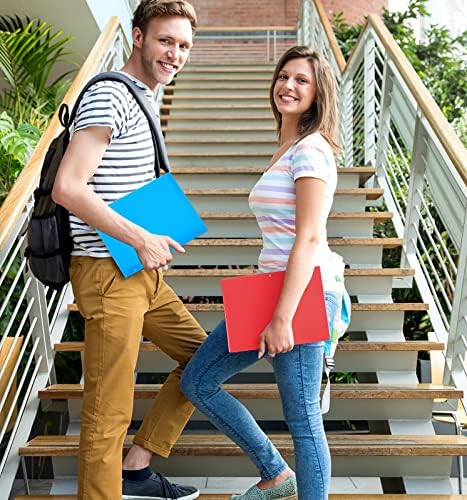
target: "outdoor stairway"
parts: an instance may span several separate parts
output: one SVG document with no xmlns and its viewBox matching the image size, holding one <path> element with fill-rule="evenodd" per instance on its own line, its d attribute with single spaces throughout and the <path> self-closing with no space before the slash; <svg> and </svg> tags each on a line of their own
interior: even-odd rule
<svg viewBox="0 0 467 500">
<path fill-rule="evenodd" d="M 378 185 L 366 186 L 376 175 L 375 168 L 350 165 L 339 169 L 338 187 L 328 225 L 330 247 L 343 256 L 346 263 L 346 285 L 352 298 L 352 319 L 348 332 L 338 345 L 330 411 L 324 418 L 333 461 L 333 477 L 351 477 L 404 478 L 404 485 L 409 491 L 413 478 L 427 477 L 426 492 L 420 495 L 331 495 L 331 500 L 368 499 L 425 499 L 448 485 L 453 456 L 467 455 L 467 439 L 452 435 L 435 435 L 432 419 L 433 401 L 460 399 L 462 392 L 451 387 L 420 382 L 416 372 L 420 351 L 435 357 L 445 347 L 439 342 L 406 339 L 404 320 L 407 313 L 425 314 L 429 306 L 422 303 L 394 303 L 393 288 L 412 287 L 413 269 L 383 267 L 383 258 L 389 250 L 402 252 L 402 239 L 378 236 L 378 226 L 391 221 L 392 213 L 374 207 L 385 193 Z M 186 254 L 176 256 L 165 278 L 206 330 L 210 331 L 224 315 L 219 284 L 221 278 L 254 273 L 261 246 L 260 232 L 248 205 L 248 193 L 268 164 L 276 143 L 275 129 L 268 101 L 268 90 L 272 73 L 272 66 L 202 66 L 190 65 L 166 88 L 161 117 L 173 173 L 205 220 L 209 232 L 186 246 Z M 185 432 L 177 444 L 170 460 L 153 459 L 155 467 L 172 477 L 253 476 L 256 472 L 238 447 L 216 431 L 199 412 L 195 412 Z M 70 419 L 67 436 L 37 436 L 20 448 L 21 457 L 51 457 L 56 478 L 75 476 L 82 391 L 80 384 L 53 384 L 38 392 L 45 408 L 53 410 L 57 401 L 66 401 Z M 290 436 L 286 433 L 277 389 L 270 364 L 262 360 L 229 382 L 225 387 L 245 403 L 265 428 L 286 458 L 293 464 L 293 448 Z M 175 364 L 155 346 L 143 340 L 138 358 L 133 420 L 140 421 L 161 385 L 143 382 L 171 371 Z M 63 342 L 55 345 L 55 352 L 83 352 L 83 342 Z M 216 500 L 228 498 L 222 495 L 206 495 L 201 498 Z M 134 430 L 130 430 L 125 447 L 129 446 Z M 77 314 L 76 305 L 69 304 L 70 313 Z M 439 499 L 463 497 L 435 495 Z M 68 499 L 72 497 L 28 497 Z"/>
</svg>

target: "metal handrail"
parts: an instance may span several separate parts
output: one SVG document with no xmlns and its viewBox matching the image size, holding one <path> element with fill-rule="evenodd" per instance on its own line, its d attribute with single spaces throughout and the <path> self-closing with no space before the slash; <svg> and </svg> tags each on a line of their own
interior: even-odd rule
<svg viewBox="0 0 467 500">
<path fill-rule="evenodd" d="M 415 279 L 423 301 L 429 304 L 429 316 L 438 340 L 446 343 L 444 372 L 444 382 L 453 384 L 467 392 L 467 317 L 464 312 L 467 298 L 467 151 L 384 24 L 376 15 L 370 15 L 343 71 L 335 69 L 336 77 L 340 82 L 340 113 L 342 156 L 345 166 L 368 164 L 376 166 L 378 182 L 385 191 L 384 201 L 388 209 L 394 213 L 393 223 L 398 237 L 404 239 L 402 265 L 415 268 Z M 299 32 L 302 37 L 308 29 L 308 40 L 315 40 L 328 35 L 321 25 L 319 0 L 303 0 L 302 5 L 302 17 L 299 23 Z M 334 68 L 338 66 L 329 39 L 319 41 Z M 302 25 L 307 15 L 308 28 Z M 467 407 L 467 398 L 462 403 Z M 411 285 L 407 282 L 398 285 Z"/>
</svg>

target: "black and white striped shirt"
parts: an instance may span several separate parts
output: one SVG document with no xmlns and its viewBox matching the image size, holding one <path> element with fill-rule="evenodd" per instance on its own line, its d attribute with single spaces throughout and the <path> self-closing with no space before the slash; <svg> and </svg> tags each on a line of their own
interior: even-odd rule
<svg viewBox="0 0 467 500">
<path fill-rule="evenodd" d="M 146 184 L 154 178 L 154 147 L 147 118 L 124 83 L 112 81 L 97 82 L 85 94 L 79 106 L 74 125 L 74 132 L 92 126 L 102 126 L 111 128 L 111 140 L 93 177 L 89 179 L 88 185 L 105 203 L 110 203 Z M 110 256 L 102 240 L 93 228 L 72 214 L 70 214 L 71 233 L 74 244 L 72 255 L 99 257 L 106 257 Z M 140 81 L 131 77 L 137 84 L 145 90 L 150 102 L 154 102 L 154 93 Z"/>
</svg>

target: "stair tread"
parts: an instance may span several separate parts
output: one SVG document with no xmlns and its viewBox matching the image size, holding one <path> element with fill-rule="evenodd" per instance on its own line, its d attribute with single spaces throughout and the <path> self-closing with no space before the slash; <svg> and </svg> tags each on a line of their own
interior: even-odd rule
<svg viewBox="0 0 467 500">
<path fill-rule="evenodd" d="M 200 132 L 233 132 L 237 131 L 246 132 L 256 132 L 260 131 L 269 132 L 275 132 L 277 129 L 273 126 L 268 126 L 270 127 L 262 126 L 254 127 L 246 125 L 241 127 L 233 127 L 231 126 L 223 128 L 207 127 L 194 128 L 192 127 L 182 127 L 174 128 L 169 126 L 161 127 L 164 132 L 191 132 L 195 133 Z M 166 142 L 171 141 L 167 140 Z M 200 167 L 203 169 L 204 167 Z"/>
<path fill-rule="evenodd" d="M 337 346 L 337 352 L 364 352 L 373 351 L 378 352 L 385 351 L 383 352 L 403 351 L 407 352 L 420 351 L 440 351 L 444 349 L 444 344 L 439 342 L 427 341 L 413 341 L 391 342 L 350 341 L 342 341 Z M 84 352 L 84 342 L 76 341 L 69 341 L 55 344 L 54 348 L 56 352 Z M 148 341 L 140 342 L 140 352 L 157 352 L 161 350 L 154 344 Z M 67 308 L 71 311 L 78 311 L 76 304 L 72 304 Z"/>
<path fill-rule="evenodd" d="M 392 212 L 387 212 L 376 212 L 331 212 L 328 217 L 328 219 L 365 219 L 386 220 L 394 218 Z M 250 212 L 200 212 L 200 217 L 207 220 L 212 219 L 255 219 L 254 213 Z"/>
<path fill-rule="evenodd" d="M 219 277 L 242 276 L 260 273 L 257 268 L 239 269 L 188 269 L 180 268 L 178 269 L 170 269 L 163 274 L 167 277 L 194 276 L 206 277 L 209 276 Z M 392 276 L 396 277 L 407 276 L 413 276 L 415 272 L 414 269 L 408 268 L 357 268 L 353 269 L 344 269 L 344 276 L 348 277 L 361 276 Z"/>
<path fill-rule="evenodd" d="M 240 90 L 239 86 L 233 84 L 229 86 L 223 86 L 221 87 L 213 85 L 208 84 L 202 87 L 193 85 L 187 85 L 179 86 L 175 84 L 169 84 L 164 87 L 165 93 L 166 91 L 189 90 L 195 90 L 193 91 L 202 90 Z M 269 91 L 269 85 L 258 85 L 241 86 L 241 90 L 264 90 Z"/>
<path fill-rule="evenodd" d="M 171 123 L 176 120 L 195 120 L 199 122 L 203 120 L 211 122 L 212 121 L 224 121 L 229 123 L 233 120 L 245 120 L 249 123 L 253 120 L 271 120 L 271 123 L 274 123 L 272 114 L 259 115 L 251 116 L 234 116 L 236 115 L 228 116 L 219 115 L 211 116 L 199 116 L 199 114 L 191 114 L 187 115 L 161 115 L 161 121 L 165 121 L 170 118 Z"/>
<path fill-rule="evenodd" d="M 162 104 L 159 109 L 168 109 L 166 110 L 175 109 L 198 110 L 204 110 L 209 109 L 213 110 L 230 109 L 243 109 L 247 110 L 254 109 L 264 109 L 270 110 L 270 104 L 188 104 Z M 270 116 L 272 117 L 272 111 Z M 228 116 L 223 118 L 229 118 Z"/>
<path fill-rule="evenodd" d="M 264 89 L 267 91 L 263 94 L 239 95 L 231 94 L 227 93 L 223 95 L 200 95 L 198 94 L 188 95 L 164 94 L 164 100 L 181 100 L 188 99 L 192 100 L 194 99 L 211 100 L 215 99 L 230 100 L 238 100 L 243 99 L 247 100 L 254 99 L 258 99 L 269 100 L 268 89 Z"/>
<path fill-rule="evenodd" d="M 248 167 L 240 166 L 194 166 L 180 167 L 172 167 L 170 171 L 174 174 L 204 174 L 213 173 L 217 174 L 240 173 L 262 173 L 268 168 L 264 166 L 252 166 Z M 371 167 L 339 167 L 337 170 L 338 174 L 353 174 L 357 173 L 362 174 L 368 174 L 370 175 L 375 174 L 375 168 Z M 200 130 L 205 130 L 203 129 L 186 129 L 194 132 Z M 186 130 L 181 128 L 179 129 L 171 129 L 171 131 L 177 132 L 175 131 Z M 220 129 L 205 129 L 211 131 L 217 131 Z M 227 131 L 235 130 L 237 129 L 224 129 Z M 251 130 L 247 128 L 244 130 Z"/>
<path fill-rule="evenodd" d="M 336 434 L 328 433 L 327 438 L 332 456 L 448 456 L 467 455 L 467 437 L 452 435 L 377 435 Z M 184 434 L 179 439 L 171 452 L 171 456 L 243 456 L 242 450 L 225 436 L 218 434 Z M 37 436 L 19 448 L 19 456 L 77 456 L 79 443 L 79 435 L 57 436 Z M 293 455 L 293 443 L 289 434 L 270 434 L 271 439 L 281 454 L 289 456 Z M 126 436 L 124 447 L 127 450 L 131 444 L 132 436 Z"/>
<path fill-rule="evenodd" d="M 398 238 L 350 238 L 328 238 L 328 242 L 329 246 L 382 246 L 386 248 L 394 248 L 402 245 L 404 239 Z M 203 246 L 234 246 L 238 247 L 261 246 L 263 243 L 261 238 L 240 238 L 236 239 L 222 238 L 215 239 L 203 238 L 198 238 L 185 245 L 186 247 Z"/>
<path fill-rule="evenodd" d="M 467 495 L 453 495 L 425 494 L 421 495 L 413 494 L 329 494 L 329 500 L 431 500 L 467 500 Z M 71 495 L 33 495 L 29 496 L 15 496 L 15 500 L 77 500 L 77 496 Z M 198 498 L 200 500 L 230 500 L 231 494 L 201 494 Z"/>
<path fill-rule="evenodd" d="M 374 384 L 331 384 L 331 398 L 336 399 L 435 399 L 442 398 L 456 399 L 463 397 L 463 391 L 449 386 L 430 384 L 407 384 L 389 385 L 376 383 Z M 276 384 L 248 384 L 224 384 L 223 386 L 233 397 L 247 399 L 279 399 L 280 395 Z M 39 390 L 39 398 L 43 400 L 58 399 L 81 399 L 83 392 L 83 384 L 55 384 Z M 162 384 L 135 384 L 135 399 L 154 399 L 161 389 Z"/>
<path fill-rule="evenodd" d="M 237 188 L 219 189 L 213 188 L 191 189 L 189 188 L 184 190 L 185 194 L 189 196 L 239 196 L 248 197 L 251 191 L 249 188 Z M 335 190 L 335 196 L 361 196 L 365 195 L 368 200 L 373 200 L 378 198 L 384 194 L 384 190 L 381 188 L 339 188 Z"/>
</svg>

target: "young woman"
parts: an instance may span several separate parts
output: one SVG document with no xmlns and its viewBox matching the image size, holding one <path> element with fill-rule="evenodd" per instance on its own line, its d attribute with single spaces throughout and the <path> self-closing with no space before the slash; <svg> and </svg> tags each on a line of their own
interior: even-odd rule
<svg viewBox="0 0 467 500">
<path fill-rule="evenodd" d="M 315 266 L 320 266 L 330 329 L 343 293 L 343 260 L 330 250 L 327 243 L 326 224 L 337 182 L 337 173 L 334 155 L 337 150 L 336 137 L 337 121 L 336 84 L 331 68 L 319 54 L 306 47 L 294 47 L 287 51 L 277 64 L 270 91 L 270 101 L 277 124 L 279 143 L 268 168 L 252 190 L 249 201 L 262 233 L 263 248 L 259 258 L 259 269 L 263 272 L 286 270 L 285 281 L 272 320 L 262 333 L 258 351 L 228 353 L 225 322 L 220 323 L 196 353 L 184 371 L 181 383 L 182 391 L 222 431 L 242 448 L 257 467 L 262 480 L 244 494 L 233 498 L 251 500 L 293 498 L 298 494 L 300 500 L 323 500 L 327 498 L 331 473 L 330 456 L 323 425 L 319 402 L 324 342 L 294 345 L 291 323 L 300 299 L 311 278 Z M 296 476 L 245 407 L 220 387 L 226 380 L 255 362 L 265 354 L 270 358 L 281 397 L 284 414 L 294 443 Z"/>
</svg>

